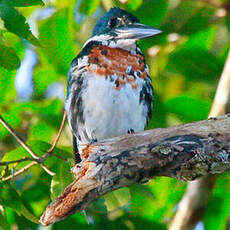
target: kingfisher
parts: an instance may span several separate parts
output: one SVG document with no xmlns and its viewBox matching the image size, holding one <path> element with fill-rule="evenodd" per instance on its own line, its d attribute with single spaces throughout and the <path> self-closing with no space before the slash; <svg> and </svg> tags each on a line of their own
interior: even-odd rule
<svg viewBox="0 0 230 230">
<path fill-rule="evenodd" d="M 125 134 L 143 131 L 152 115 L 153 93 L 153 89 L 150 75 L 144 56 L 138 46 L 137 41 L 160 33 L 162 31 L 140 23 L 137 17 L 119 8 L 112 8 L 99 19 L 94 28 L 92 35 L 85 43 L 81 51 L 71 64 L 68 75 L 67 95 L 65 105 L 69 125 L 73 135 L 73 143 L 75 163 L 79 163 L 81 160 L 82 149 L 88 144 Z"/>
</svg>

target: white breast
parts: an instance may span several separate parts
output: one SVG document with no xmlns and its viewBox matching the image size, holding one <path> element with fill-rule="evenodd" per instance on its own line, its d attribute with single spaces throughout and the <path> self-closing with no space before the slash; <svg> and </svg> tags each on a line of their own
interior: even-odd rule
<svg viewBox="0 0 230 230">
<path fill-rule="evenodd" d="M 146 117 L 147 109 L 144 105 L 139 103 L 140 97 L 140 91 L 142 86 L 144 82 L 142 79 L 138 79 L 138 84 L 139 86 L 134 90 L 130 84 L 123 85 L 120 90 L 114 90 L 114 83 L 109 80 L 101 76 L 87 76 L 87 86 L 84 91 L 82 95 L 83 106 L 84 110 L 83 114 L 85 122 L 85 130 L 90 138 L 90 139 L 94 139 L 101 140 L 121 135 L 126 134 L 128 130 L 132 129 L 136 132 L 144 130 L 146 123 Z M 88 141 L 86 140 L 82 140 L 83 143 Z"/>
</svg>

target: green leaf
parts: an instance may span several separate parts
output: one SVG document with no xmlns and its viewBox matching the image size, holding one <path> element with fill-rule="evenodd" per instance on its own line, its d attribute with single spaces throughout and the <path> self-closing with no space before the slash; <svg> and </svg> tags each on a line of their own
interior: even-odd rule
<svg viewBox="0 0 230 230">
<path fill-rule="evenodd" d="M 79 8 L 80 13 L 88 15 L 88 16 L 94 13 L 97 9 L 100 4 L 100 0 L 96 0 L 86 1 L 83 0 L 83 2 L 82 0 Z"/>
<path fill-rule="evenodd" d="M 166 17 L 168 6 L 168 1 L 166 0 L 144 0 L 143 3 L 134 14 L 140 19 L 141 23 L 143 23 L 155 27 L 161 23 L 164 19 Z"/>
<path fill-rule="evenodd" d="M 31 124 L 31 125 L 28 131 L 28 135 L 29 135 L 28 139 L 29 141 L 34 140 L 41 139 L 39 140 L 47 141 L 51 141 L 53 137 L 55 134 L 56 129 L 55 129 L 48 123 L 42 119 L 38 120 L 33 122 L 33 120 Z"/>
<path fill-rule="evenodd" d="M 43 1 L 41 0 L 9 0 L 9 4 L 16 7 L 24 7 L 36 5 L 44 5 Z"/>
<path fill-rule="evenodd" d="M 130 204 L 130 211 L 133 216 L 142 217 L 146 219 L 160 223 L 164 222 L 165 218 L 170 218 L 173 213 L 173 209 L 183 194 L 185 184 L 177 180 L 165 177 L 161 177 L 155 179 L 144 185 L 135 185 L 130 187 L 131 196 L 132 198 Z"/>
<path fill-rule="evenodd" d="M 144 218 L 153 220 L 152 217 L 153 217 L 156 210 L 156 208 L 154 208 L 157 204 L 156 205 L 156 201 L 153 195 L 150 195 L 150 193 L 148 188 L 145 184 L 144 186 L 138 185 L 134 185 L 136 186 L 131 186 L 130 190 L 132 199 L 130 203 L 130 209 L 131 213 L 135 216 L 144 217 Z M 146 189 L 146 193 L 145 191 Z"/>
<path fill-rule="evenodd" d="M 20 65 L 20 60 L 15 51 L 13 48 L 5 46 L 4 45 L 0 43 L 0 65 L 9 70 L 17 69 Z"/>
<path fill-rule="evenodd" d="M 106 211 L 108 211 L 107 206 L 106 206 L 104 197 L 102 197 L 92 202 L 89 207 L 87 207 L 86 213 L 90 215 L 91 215 L 92 212 L 92 215 L 95 214 L 95 211 L 100 214 L 105 214 L 109 213 Z"/>
<path fill-rule="evenodd" d="M 12 150 L 4 154 L 4 155 L 2 158 L 2 162 L 8 161 L 12 161 L 19 160 L 25 157 L 27 157 L 32 158 L 30 154 L 21 146 L 19 146 L 19 147 Z M 44 145 L 42 141 L 42 145 L 40 141 L 35 142 L 31 142 L 33 141 L 27 143 L 27 144 L 35 153 L 35 154 L 40 156 L 46 152 L 45 150 L 43 153 Z M 32 161 L 25 161 L 23 162 L 17 163 L 16 167 L 15 164 L 10 164 L 8 167 L 9 170 L 13 169 L 13 168 L 17 170 L 22 168 L 24 167 Z M 50 146 L 49 144 L 46 145 L 46 149 L 47 151 L 49 147 L 48 148 L 47 146 Z"/>
<path fill-rule="evenodd" d="M 161 97 L 155 92 L 154 95 L 154 102 L 153 106 L 152 113 L 153 114 L 151 120 L 150 120 L 146 129 L 160 128 L 167 127 L 166 117 L 167 113 L 167 112 L 164 105 Z"/>
<path fill-rule="evenodd" d="M 118 201 L 121 207 L 124 206 L 130 201 L 131 197 L 129 188 L 124 187 L 114 191 L 114 194 Z"/>
<path fill-rule="evenodd" d="M 22 121 L 18 115 L 19 114 L 13 114 L 12 111 L 6 111 L 8 112 L 4 113 L 1 114 L 4 119 L 5 120 L 10 124 L 12 128 L 14 128 L 18 127 L 21 123 Z M 1 124 L 0 125 L 0 140 L 4 138 L 9 135 L 11 135 L 7 129 Z"/>
<path fill-rule="evenodd" d="M 12 161 L 21 159 L 25 157 L 31 157 L 29 153 L 21 146 L 17 148 L 4 154 L 3 159 L 2 157 L 2 162 L 8 161 Z M 19 169 L 25 166 L 30 163 L 30 161 L 26 161 L 24 162 L 18 163 L 16 167 L 15 166 L 14 164 L 10 164 L 8 167 L 9 170 L 13 169 L 11 168 Z"/>
<path fill-rule="evenodd" d="M 62 75 L 59 75 L 56 71 L 54 67 L 55 66 L 49 65 L 49 63 L 45 63 L 41 65 L 36 67 L 33 78 L 35 94 L 35 97 L 44 97 L 44 94 L 50 84 L 61 79 Z M 49 77 L 47 77 L 47 73 L 49 73 Z"/>
<path fill-rule="evenodd" d="M 168 12 L 169 15 L 168 15 L 167 19 L 162 26 L 161 29 L 167 33 L 173 33 L 177 32 L 180 28 L 182 28 L 185 22 L 196 12 L 198 7 L 197 6 L 194 2 L 190 1 L 182 1 L 177 7 Z"/>
<path fill-rule="evenodd" d="M 27 157 L 32 158 L 30 154 L 24 149 L 25 148 L 21 146 L 17 148 L 4 154 L 3 159 L 2 157 L 2 162 L 7 161 L 12 161 L 19 160 L 25 157 Z M 47 143 L 39 141 L 32 141 L 26 143 L 32 150 L 36 155 L 40 156 L 46 153 L 46 151 L 50 148 L 48 147 L 52 146 Z M 30 163 L 32 162 L 30 161 L 22 161 L 24 162 L 17 163 L 15 167 L 15 164 L 10 164 L 8 167 L 9 170 L 13 169 L 18 170 L 24 167 Z"/>
<path fill-rule="evenodd" d="M 41 109 L 39 112 L 40 118 L 42 119 L 53 126 L 58 130 L 60 123 L 61 125 L 62 116 L 63 102 L 62 102 L 58 99 L 54 99 L 45 101 L 44 102 L 41 107 Z"/>
<path fill-rule="evenodd" d="M 59 161 L 57 166 L 56 175 L 52 178 L 51 185 L 51 199 L 53 200 L 64 190 L 66 186 L 73 182 L 74 179 L 72 174 L 71 171 L 69 164 L 65 162 L 61 161 Z"/>
<path fill-rule="evenodd" d="M 51 146 L 52 145 L 44 141 L 37 140 L 35 141 L 29 141 L 28 144 L 33 150 L 35 152 L 39 155 L 46 153 Z M 72 154 L 70 154 L 69 150 L 73 148 L 65 147 L 59 146 L 61 147 L 56 147 L 52 153 L 58 155 L 59 155 L 65 158 L 72 157 Z"/>
<path fill-rule="evenodd" d="M 212 193 L 208 202 L 205 213 L 204 218 L 205 229 L 213 230 L 217 230 L 228 229 L 229 216 L 230 208 L 230 197 L 229 192 L 225 192 L 230 190 L 230 188 L 229 181 L 230 177 L 229 173 L 226 173 L 219 176 L 218 177 L 217 181 L 212 191 Z"/>
<path fill-rule="evenodd" d="M 104 197 L 105 201 L 105 204 L 107 208 L 108 212 L 113 211 L 121 207 L 118 200 L 117 199 L 114 193 L 115 192 L 112 192 L 108 194 L 107 193 Z"/>
<path fill-rule="evenodd" d="M 10 228 L 9 224 L 8 224 L 6 219 L 4 215 L 3 217 L 3 215 L 0 211 L 0 227 L 1 227 L 5 230 L 11 229 Z"/>
<path fill-rule="evenodd" d="M 2 158 L 2 162 L 7 161 L 12 161 L 21 159 L 25 157 L 31 157 L 31 155 L 24 149 L 25 148 L 21 146 L 19 147 L 14 149 L 4 154 L 4 155 Z M 37 141 L 29 141 L 25 143 L 32 149 L 32 150 L 36 155 L 41 156 L 46 153 L 51 146 L 52 145 L 48 143 L 43 141 L 35 140 Z M 72 154 L 69 152 L 67 151 L 71 149 L 72 148 L 65 148 L 59 147 L 61 148 L 56 147 L 52 153 L 60 156 L 64 158 L 72 158 Z M 17 168 L 21 168 L 22 167 L 26 165 L 24 164 L 28 164 L 29 160 L 25 162 L 19 163 L 17 166 Z M 10 164 L 9 169 L 13 168 L 13 166 L 14 165 Z"/>
<path fill-rule="evenodd" d="M 1 106 L 5 104 L 5 105 L 9 105 L 9 102 L 13 100 L 16 96 L 16 92 L 14 83 L 15 77 L 15 72 L 7 70 L 7 69 L 0 67 L 0 87 L 1 103 L 0 107 Z M 2 111 L 1 112 L 2 114 Z"/>
<path fill-rule="evenodd" d="M 196 2 L 192 0 L 188 0 L 186 1 L 181 1 L 179 5 L 175 8 L 174 8 L 170 11 L 166 21 L 165 22 L 162 26 L 161 29 L 167 33 L 172 33 L 179 32 L 183 34 L 189 34 L 187 35 L 193 34 L 201 30 L 205 29 L 212 24 L 213 24 L 215 15 L 215 9 L 211 7 L 207 6 L 204 6 L 204 4 L 200 4 L 200 2 Z"/>
<path fill-rule="evenodd" d="M 14 81 L 14 77 L 12 80 L 10 74 L 9 72 L 8 78 L 0 78 L 0 94 L 1 92 L 1 82 L 3 82 L 2 86 L 6 86 L 2 88 L 2 98 L 5 98 L 4 104 L 2 101 L 3 110 L 2 111 L 0 106 L 0 113 L 2 116 L 10 125 L 14 129 L 20 126 L 23 120 L 23 119 L 28 118 L 28 113 L 29 113 L 37 109 L 38 106 L 34 103 L 29 102 L 16 104 L 11 102 L 12 98 L 10 97 L 14 97 L 16 93 L 15 94 Z M 7 129 L 1 124 L 0 125 L 0 139 L 2 139 L 8 135 L 10 135 Z M 3 94 L 6 93 L 6 95 Z M 0 71 L 1 73 L 1 68 Z"/>
<path fill-rule="evenodd" d="M 143 0 L 130 0 L 126 3 L 126 7 L 131 10 L 135 10 L 134 11 L 138 9 L 142 4 Z"/>
<path fill-rule="evenodd" d="M 37 223 L 38 225 L 39 221 L 38 218 L 33 215 L 25 206 L 26 205 L 22 205 L 21 207 L 21 211 L 22 215 L 32 222 Z"/>
<path fill-rule="evenodd" d="M 55 70 L 66 76 L 68 72 L 69 67 L 72 60 L 77 54 L 76 45 L 73 41 L 74 41 L 74 33 L 72 25 L 67 20 L 69 12 L 67 8 L 66 10 L 61 10 L 48 19 L 41 22 L 39 29 L 40 40 L 44 47 L 41 50 L 49 62 L 54 66 Z"/>
<path fill-rule="evenodd" d="M 165 106 L 168 111 L 168 112 L 177 114 L 183 121 L 190 122 L 199 120 L 206 119 L 210 110 L 211 102 L 196 98 L 192 98 L 191 96 L 181 95 L 180 96 L 169 99 L 165 104 Z"/>
<path fill-rule="evenodd" d="M 30 205 L 31 209 L 35 215 L 36 216 L 40 216 L 43 212 L 46 206 L 50 199 L 49 194 L 50 196 L 50 185 L 51 179 L 49 175 L 42 169 L 41 168 L 40 174 L 37 169 L 39 168 L 34 167 L 33 170 L 37 172 L 37 176 L 33 174 L 33 177 L 28 178 L 28 176 L 25 176 L 23 182 L 22 189 L 23 187 L 23 192 L 21 192 L 21 196 L 23 200 L 24 201 L 28 204 Z"/>
<path fill-rule="evenodd" d="M 195 48 L 199 47 L 205 49 L 210 49 L 215 40 L 217 31 L 215 27 L 207 27 L 209 28 L 200 31 L 194 34 L 189 36 L 187 41 L 186 42 L 183 46 L 186 46 L 192 49 L 192 48 L 196 47 Z"/>
<path fill-rule="evenodd" d="M 19 215 L 21 214 L 31 221 L 35 223 L 38 223 L 38 219 L 26 208 L 22 200 L 15 189 L 9 184 L 7 183 L 0 183 L 0 203 L 1 205 L 9 207 L 16 211 Z"/>
<path fill-rule="evenodd" d="M 105 200 L 105 204 L 107 208 L 108 211 L 113 211 L 124 206 L 130 201 L 131 197 L 130 193 L 128 188 L 120 188 L 120 189 L 108 194 L 107 194 L 104 196 Z"/>
<path fill-rule="evenodd" d="M 21 146 L 17 148 L 4 154 L 4 155 L 1 160 L 2 162 L 7 161 L 13 161 L 21 159 L 25 157 L 30 157 L 31 159 L 31 155 L 24 149 L 25 148 Z M 33 151 L 36 155 L 41 156 L 46 153 L 47 153 L 47 151 L 51 146 L 51 144 L 41 141 L 35 140 L 37 141 L 30 141 L 26 143 Z M 53 152 L 53 154 L 58 155 L 65 159 L 69 158 L 72 159 L 72 155 L 68 150 L 72 149 L 68 147 L 66 151 L 65 148 L 58 148 L 56 147 Z M 16 168 L 14 169 L 19 169 L 27 165 L 31 161 L 27 161 L 19 163 L 18 163 L 16 167 L 15 166 L 14 164 L 10 164 L 8 167 L 10 168 L 8 169 Z M 55 161 L 48 159 L 47 160 L 45 163 L 50 167 L 52 167 L 57 160 L 55 157 Z"/>
<path fill-rule="evenodd" d="M 202 7 L 194 14 L 192 16 L 183 26 L 183 27 L 179 30 L 185 34 L 193 34 L 201 30 L 205 29 L 212 24 L 215 18 L 215 15 L 216 9 L 212 7 Z"/>
<path fill-rule="evenodd" d="M 3 1 L 1 2 L 0 3 L 0 16 L 4 22 L 4 25 L 7 30 L 13 33 L 14 33 L 20 37 L 24 38 L 31 42 L 31 43 L 35 45 L 39 45 L 39 43 L 36 37 L 34 37 L 30 30 L 28 23 L 26 21 L 25 17 L 19 13 L 16 9 L 11 6 L 4 1 Z"/>
<path fill-rule="evenodd" d="M 62 115 L 62 109 L 63 105 L 60 100 L 56 99 L 52 99 L 54 100 L 43 100 L 43 102 L 40 107 L 38 111 L 35 112 L 38 117 L 39 118 L 33 121 L 32 120 L 30 127 L 28 131 L 29 136 L 28 140 L 34 140 L 38 139 L 46 141 L 50 141 L 57 131 L 61 123 Z"/>
<path fill-rule="evenodd" d="M 199 45 L 190 45 L 188 41 L 184 45 L 176 49 L 169 57 L 168 66 L 169 70 L 174 70 L 175 72 L 179 72 L 185 76 L 187 80 L 197 81 L 214 82 L 218 79 L 222 71 L 223 65 L 222 61 L 213 53 L 203 47 Z"/>
</svg>

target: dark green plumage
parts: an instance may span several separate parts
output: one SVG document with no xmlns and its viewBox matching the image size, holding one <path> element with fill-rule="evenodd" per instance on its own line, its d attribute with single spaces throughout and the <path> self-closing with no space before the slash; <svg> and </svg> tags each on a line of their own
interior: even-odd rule
<svg viewBox="0 0 230 230">
<path fill-rule="evenodd" d="M 94 28 L 92 36 L 109 33 L 108 32 L 114 27 L 119 25 L 120 22 L 120 26 L 128 25 L 128 24 L 136 22 L 139 22 L 138 18 L 137 18 L 133 15 L 119 8 L 111 8 L 106 14 L 99 19 Z M 119 20 L 116 19 L 121 19 Z"/>
</svg>

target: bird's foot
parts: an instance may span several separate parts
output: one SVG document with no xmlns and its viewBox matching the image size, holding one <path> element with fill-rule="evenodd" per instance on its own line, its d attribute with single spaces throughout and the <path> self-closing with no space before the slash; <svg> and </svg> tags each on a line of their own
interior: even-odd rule
<svg viewBox="0 0 230 230">
<path fill-rule="evenodd" d="M 90 139 L 90 144 L 93 144 L 97 142 L 97 138 L 92 138 L 94 139 Z"/>
<path fill-rule="evenodd" d="M 130 129 L 126 132 L 129 134 L 134 134 L 134 130 L 132 129 Z"/>
</svg>

